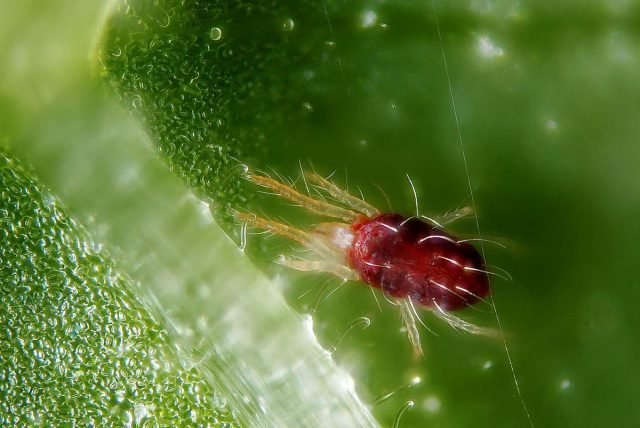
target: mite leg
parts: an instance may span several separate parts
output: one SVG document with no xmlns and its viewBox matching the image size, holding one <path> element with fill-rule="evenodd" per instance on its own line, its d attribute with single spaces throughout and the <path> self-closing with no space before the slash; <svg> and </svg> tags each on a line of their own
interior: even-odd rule
<svg viewBox="0 0 640 428">
<path fill-rule="evenodd" d="M 436 309 L 432 311 L 437 317 L 445 321 L 455 329 L 462 330 L 471 334 L 480 335 L 491 337 L 499 337 L 498 331 L 491 329 L 480 327 L 453 315 L 451 313 L 447 312 L 434 302 L 435 307 Z"/>
<path fill-rule="evenodd" d="M 420 340 L 420 336 L 416 322 L 417 318 L 413 304 L 409 298 L 404 298 L 402 299 L 396 299 L 396 302 L 400 308 L 402 318 L 404 325 L 407 330 L 407 334 L 414 350 L 414 353 L 419 356 L 423 355 L 423 352 Z"/>
<path fill-rule="evenodd" d="M 467 206 L 453 211 L 448 212 L 441 216 L 438 216 L 437 219 L 438 223 L 443 226 L 454 222 L 462 218 L 471 216 L 475 213 L 472 207 Z"/>
<path fill-rule="evenodd" d="M 344 204 L 350 208 L 359 212 L 371 218 L 379 214 L 379 210 L 369 204 L 363 200 L 352 195 L 337 186 L 333 183 L 318 174 L 314 172 L 305 172 L 304 175 L 310 182 L 324 190 L 337 200 Z"/>
<path fill-rule="evenodd" d="M 288 238 L 297 242 L 309 249 L 326 258 L 334 259 L 340 256 L 337 253 L 322 242 L 322 240 L 312 234 L 288 225 L 260 217 L 250 213 L 235 211 L 234 215 L 237 219 L 250 225 L 276 234 Z"/>
<path fill-rule="evenodd" d="M 268 177 L 251 174 L 249 174 L 247 179 L 256 184 L 265 187 L 273 191 L 282 197 L 302 206 L 302 207 L 315 214 L 341 219 L 348 223 L 353 223 L 357 218 L 357 213 L 351 210 L 332 205 L 324 201 L 319 200 L 300 193 L 291 187 Z"/>
<path fill-rule="evenodd" d="M 275 262 L 296 270 L 305 271 L 318 271 L 330 273 L 344 280 L 351 280 L 355 281 L 360 279 L 357 272 L 344 265 L 335 262 L 325 261 L 295 260 L 289 257 L 282 256 Z"/>
</svg>

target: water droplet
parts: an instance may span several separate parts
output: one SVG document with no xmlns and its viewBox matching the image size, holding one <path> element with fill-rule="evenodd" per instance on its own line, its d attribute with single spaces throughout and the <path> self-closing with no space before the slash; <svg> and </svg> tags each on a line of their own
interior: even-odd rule
<svg viewBox="0 0 640 428">
<path fill-rule="evenodd" d="M 504 55 L 503 49 L 495 45 L 493 41 L 487 36 L 481 36 L 478 40 L 478 49 L 481 55 L 487 58 L 491 58 L 500 57 Z"/>
<path fill-rule="evenodd" d="M 311 104 L 307 102 L 304 102 L 302 105 L 305 111 L 309 113 L 313 112 L 313 108 Z"/>
<path fill-rule="evenodd" d="M 436 396 L 434 395 L 433 395 L 426 397 L 423 403 L 424 408 L 429 412 L 434 413 L 438 412 L 441 408 L 442 404 L 440 399 Z"/>
<path fill-rule="evenodd" d="M 568 379 L 562 379 L 560 383 L 560 387 L 562 390 L 566 390 L 571 387 L 571 381 Z"/>
<path fill-rule="evenodd" d="M 294 21 L 290 18 L 287 18 L 284 22 L 282 27 L 284 31 L 291 31 L 293 30 L 295 25 Z"/>
<path fill-rule="evenodd" d="M 146 418 L 149 417 L 149 410 L 145 404 L 143 403 L 135 403 L 134 406 L 134 415 L 136 423 L 139 424 Z"/>
<path fill-rule="evenodd" d="M 556 120 L 552 119 L 548 119 L 545 125 L 548 130 L 557 130 L 558 128 L 558 124 Z"/>
<path fill-rule="evenodd" d="M 377 15 L 374 11 L 368 10 L 367 10 L 362 13 L 361 18 L 361 26 L 364 28 L 370 28 L 374 26 L 376 24 L 377 20 Z"/>
<path fill-rule="evenodd" d="M 220 409 L 226 408 L 227 404 L 226 399 L 221 395 L 217 393 L 214 392 L 213 398 L 212 401 L 214 406 Z"/>
<path fill-rule="evenodd" d="M 483 365 L 483 369 L 485 369 L 486 370 L 491 368 L 493 364 L 494 363 L 490 360 L 487 360 Z"/>
<path fill-rule="evenodd" d="M 213 27 L 210 29 L 209 36 L 211 39 L 212 40 L 217 41 L 221 39 L 222 37 L 222 30 L 218 27 Z"/>
</svg>

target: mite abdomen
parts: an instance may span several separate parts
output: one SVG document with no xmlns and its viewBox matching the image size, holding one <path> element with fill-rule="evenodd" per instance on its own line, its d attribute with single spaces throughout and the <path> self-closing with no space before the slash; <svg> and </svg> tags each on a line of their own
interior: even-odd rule
<svg viewBox="0 0 640 428">
<path fill-rule="evenodd" d="M 397 298 L 409 298 L 413 301 L 430 308 L 437 306 L 444 310 L 455 310 L 464 308 L 473 304 L 487 295 L 490 290 L 488 277 L 486 273 L 483 258 L 474 247 L 453 237 L 435 226 L 416 218 L 409 218 L 395 214 L 384 214 L 353 224 L 354 240 L 347 253 L 347 257 L 350 267 L 358 271 L 361 280 L 376 288 L 380 288 L 386 295 Z"/>
</svg>

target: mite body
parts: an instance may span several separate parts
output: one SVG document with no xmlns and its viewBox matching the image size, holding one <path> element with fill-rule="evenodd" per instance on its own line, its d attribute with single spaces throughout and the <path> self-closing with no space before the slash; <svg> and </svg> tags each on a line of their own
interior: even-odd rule
<svg viewBox="0 0 640 428">
<path fill-rule="evenodd" d="M 409 218 L 396 214 L 383 214 L 371 219 L 367 219 L 352 226 L 354 233 L 353 243 L 346 253 L 350 267 L 358 271 L 361 280 L 379 289 L 389 297 L 398 298 L 408 298 L 424 307 L 448 311 L 462 309 L 475 303 L 489 293 L 489 282 L 482 258 L 476 249 L 468 243 L 460 242 L 435 226 L 416 218 Z"/>
<path fill-rule="evenodd" d="M 416 352 L 422 353 L 417 323 L 419 319 L 416 306 L 428 309 L 454 327 L 475 334 L 493 335 L 493 331 L 473 325 L 449 313 L 470 306 L 487 296 L 490 291 L 489 278 L 482 257 L 474 247 L 464 240 L 459 240 L 442 230 L 441 225 L 427 219 L 384 213 L 315 173 L 305 173 L 306 180 L 337 202 L 329 203 L 323 198 L 313 198 L 299 192 L 292 187 L 268 177 L 249 174 L 249 180 L 268 189 L 316 214 L 342 220 L 338 222 L 322 222 L 309 232 L 245 212 L 236 212 L 236 217 L 243 222 L 291 239 L 310 249 L 315 256 L 311 261 L 281 255 L 278 263 L 297 270 L 330 272 L 344 280 L 361 281 L 382 291 L 388 299 L 399 306 L 408 335 Z M 468 209 L 450 214 L 447 219 L 455 219 L 468 214 Z"/>
</svg>

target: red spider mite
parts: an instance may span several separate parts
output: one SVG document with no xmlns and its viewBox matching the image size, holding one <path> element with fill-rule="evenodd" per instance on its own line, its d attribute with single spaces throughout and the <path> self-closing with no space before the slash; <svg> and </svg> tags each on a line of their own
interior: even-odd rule
<svg viewBox="0 0 640 428">
<path fill-rule="evenodd" d="M 297 204 L 317 215 L 335 218 L 341 222 L 321 222 L 310 232 L 244 212 L 236 212 L 236 218 L 247 224 L 292 239 L 311 251 L 315 256 L 315 260 L 305 260 L 283 256 L 278 259 L 278 263 L 297 270 L 328 272 L 344 280 L 361 281 L 382 291 L 389 300 L 398 305 L 410 340 L 417 354 L 422 352 L 416 321 L 420 321 L 415 305 L 431 311 L 454 327 L 475 334 L 493 335 L 494 331 L 476 326 L 453 315 L 449 312 L 472 306 L 490 293 L 489 279 L 482 256 L 472 245 L 443 231 L 442 225 L 469 214 L 468 208 L 449 213 L 440 223 L 430 219 L 383 213 L 363 200 L 350 194 L 316 173 L 304 172 L 307 181 L 336 201 L 335 205 L 320 198 L 314 198 L 301 193 L 290 186 L 265 176 L 248 173 L 247 177 L 251 182 L 271 190 L 281 197 Z"/>
</svg>

